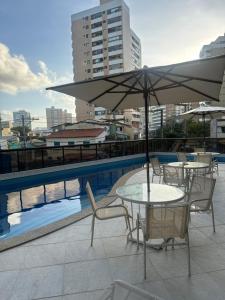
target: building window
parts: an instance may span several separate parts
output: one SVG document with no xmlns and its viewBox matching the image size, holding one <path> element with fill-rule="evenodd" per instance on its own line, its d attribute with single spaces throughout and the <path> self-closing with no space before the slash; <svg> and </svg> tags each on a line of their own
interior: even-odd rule
<svg viewBox="0 0 225 300">
<path fill-rule="evenodd" d="M 95 111 L 95 115 L 97 116 L 101 116 L 106 114 L 106 111 L 104 110 L 100 111 Z"/>
<path fill-rule="evenodd" d="M 60 142 L 56 141 L 54 141 L 54 146 L 60 146 Z"/>
<path fill-rule="evenodd" d="M 221 132 L 224 133 L 225 133 L 225 127 L 221 127 Z"/>
<path fill-rule="evenodd" d="M 122 49 L 122 44 L 117 45 L 108 47 L 108 51 L 110 52 Z"/>
<path fill-rule="evenodd" d="M 111 9 L 109 9 L 107 10 L 107 14 L 110 14 L 115 13 L 121 11 L 121 6 L 117 7 L 115 7 Z"/>
<path fill-rule="evenodd" d="M 121 26 L 111 27 L 113 28 L 108 28 L 108 34 L 113 33 L 119 31 L 123 30 L 122 29 L 122 26 L 120 25 Z"/>
<path fill-rule="evenodd" d="M 92 50 L 92 55 L 96 55 L 101 54 L 103 53 L 103 49 L 98 49 L 93 51 Z"/>
<path fill-rule="evenodd" d="M 92 42 L 92 47 L 97 46 L 102 44 L 104 42 L 101 40 L 97 40 L 99 41 Z"/>
<path fill-rule="evenodd" d="M 121 54 L 115 54 L 117 55 L 113 55 L 109 56 L 109 61 L 117 60 L 118 59 L 122 59 L 123 57 L 123 55 Z"/>
<path fill-rule="evenodd" d="M 68 141 L 68 145 L 74 145 L 76 143 L 73 141 Z"/>
<path fill-rule="evenodd" d="M 98 22 L 93 24 L 91 26 L 92 29 L 102 26 L 102 22 Z"/>
<path fill-rule="evenodd" d="M 109 37 L 108 40 L 108 42 L 119 41 L 117 40 L 122 40 L 122 35 L 118 35 L 118 36 Z"/>
<path fill-rule="evenodd" d="M 92 21 L 94 19 L 96 19 L 102 17 L 102 12 L 97 12 L 99 13 L 96 13 L 92 15 L 91 16 Z"/>
<path fill-rule="evenodd" d="M 100 36 L 102 35 L 102 31 L 98 31 L 93 33 L 92 34 L 92 38 L 99 36 Z"/>
<path fill-rule="evenodd" d="M 112 70 L 119 69 L 123 68 L 123 64 L 121 63 L 117 64 L 114 64 L 109 66 L 109 70 Z"/>
<path fill-rule="evenodd" d="M 104 71 L 104 67 L 100 67 L 96 68 L 93 68 L 93 73 L 103 72 Z"/>
<path fill-rule="evenodd" d="M 95 58 L 97 59 L 93 59 L 93 64 L 101 63 L 103 60 L 103 58 Z"/>
<path fill-rule="evenodd" d="M 121 21 L 122 19 L 122 17 L 120 16 L 119 16 L 112 18 L 108 19 L 108 24 L 110 24 Z"/>
</svg>

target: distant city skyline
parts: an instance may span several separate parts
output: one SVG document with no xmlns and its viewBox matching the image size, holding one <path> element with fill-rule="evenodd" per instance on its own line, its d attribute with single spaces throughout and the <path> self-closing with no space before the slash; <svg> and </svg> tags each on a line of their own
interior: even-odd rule
<svg viewBox="0 0 225 300">
<path fill-rule="evenodd" d="M 0 109 L 3 119 L 12 119 L 12 111 L 23 110 L 29 111 L 33 117 L 40 117 L 39 121 L 34 122 L 33 127 L 46 125 L 45 116 L 45 108 L 53 105 L 58 108 L 66 109 L 70 112 L 74 113 L 74 99 L 52 92 L 46 92 L 45 88 L 55 84 L 71 82 L 73 80 L 72 63 L 71 30 L 71 15 L 89 8 L 99 5 L 99 0 L 73 1 L 49 0 L 42 4 L 33 0 L 22 0 L 18 2 L 5 0 L 1 0 L 0 13 L 1 24 L 0 29 Z M 138 1 L 130 0 L 125 0 L 130 9 L 131 23 L 142 42 L 142 63 L 149 66 L 169 64 L 198 58 L 202 46 L 215 40 L 219 35 L 223 35 L 225 31 L 225 20 L 224 16 L 225 4 L 224 0 L 192 0 L 182 1 L 178 0 L 170 1 L 160 0 L 156 2 L 145 0 Z"/>
</svg>

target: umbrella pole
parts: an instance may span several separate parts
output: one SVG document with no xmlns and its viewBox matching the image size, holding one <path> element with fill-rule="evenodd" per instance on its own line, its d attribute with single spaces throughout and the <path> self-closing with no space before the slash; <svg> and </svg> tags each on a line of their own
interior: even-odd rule
<svg viewBox="0 0 225 300">
<path fill-rule="evenodd" d="M 148 98 L 147 81 L 147 75 L 145 71 L 144 76 L 144 86 L 145 86 L 143 95 L 144 99 L 145 109 L 145 133 L 146 151 L 146 157 L 147 169 L 146 167 L 147 175 L 147 193 L 148 201 L 150 201 L 150 176 L 149 165 L 150 161 L 149 156 L 148 132 L 149 115 L 148 110 Z"/>
<path fill-rule="evenodd" d="M 205 121 L 205 114 L 203 114 L 203 123 L 204 127 L 203 128 L 204 140 L 203 145 L 204 149 L 204 153 L 206 150 L 206 146 L 205 148 L 206 141 L 205 140 L 206 136 L 205 138 L 205 131 L 206 127 L 205 124 L 206 126 Z"/>
</svg>

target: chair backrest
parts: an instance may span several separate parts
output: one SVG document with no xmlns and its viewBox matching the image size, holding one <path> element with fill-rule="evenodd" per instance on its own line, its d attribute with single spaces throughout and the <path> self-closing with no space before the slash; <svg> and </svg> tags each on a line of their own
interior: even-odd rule
<svg viewBox="0 0 225 300">
<path fill-rule="evenodd" d="M 189 214 L 189 207 L 188 203 L 184 203 L 177 205 L 155 206 L 148 205 L 146 208 L 146 240 L 153 239 L 159 239 L 164 238 L 162 239 L 173 238 L 179 238 L 184 239 L 188 230 Z"/>
<path fill-rule="evenodd" d="M 154 174 L 159 176 L 160 174 L 161 176 L 161 171 L 159 159 L 155 157 L 153 158 L 150 159 L 150 160 L 153 170 L 153 172 Z"/>
<path fill-rule="evenodd" d="M 184 167 L 176 167 L 167 165 L 163 165 L 163 179 L 164 183 L 169 185 L 180 186 L 184 185 L 185 181 L 184 174 Z"/>
<path fill-rule="evenodd" d="M 105 295 L 100 299 L 105 300 L 146 300 L 163 300 L 163 299 L 150 293 L 145 290 L 140 289 L 140 288 L 130 284 L 121 280 L 115 280 L 112 285 L 112 289 Z"/>
<path fill-rule="evenodd" d="M 196 161 L 199 162 L 206 163 L 210 165 L 211 165 L 212 161 L 212 155 L 210 154 L 197 153 L 197 156 Z"/>
<path fill-rule="evenodd" d="M 188 199 L 189 203 L 193 202 L 193 203 L 198 209 L 199 210 L 207 210 L 210 208 L 212 201 L 214 189 L 215 187 L 216 179 L 210 177 L 193 175 L 191 183 L 190 190 L 188 195 Z"/>
<path fill-rule="evenodd" d="M 177 158 L 179 162 L 187 162 L 187 158 L 186 153 L 182 152 L 177 152 Z"/>
<path fill-rule="evenodd" d="M 93 210 L 93 212 L 97 209 L 97 205 L 95 199 L 90 185 L 88 181 L 87 182 L 86 187 L 86 191 L 91 204 L 91 206 Z"/>
<path fill-rule="evenodd" d="M 108 195 L 111 196 L 111 195 L 115 195 L 116 193 L 116 189 L 121 186 L 125 185 L 128 180 L 134 175 L 139 172 L 143 170 L 143 168 L 139 168 L 135 169 L 131 171 L 130 171 L 119 178 L 113 186 L 111 190 Z"/>
<path fill-rule="evenodd" d="M 194 152 L 205 152 L 205 149 L 200 147 L 195 147 L 194 150 Z"/>
</svg>

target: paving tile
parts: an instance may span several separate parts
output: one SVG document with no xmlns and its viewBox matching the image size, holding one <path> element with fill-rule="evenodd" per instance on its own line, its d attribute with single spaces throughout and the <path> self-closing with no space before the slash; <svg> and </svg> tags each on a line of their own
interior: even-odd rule
<svg viewBox="0 0 225 300">
<path fill-rule="evenodd" d="M 0 272 L 0 299 L 5 300 L 11 299 L 15 285 L 19 275 L 19 271 L 7 271 L 3 272 Z"/>
<path fill-rule="evenodd" d="M 173 298 L 171 299 L 188 300 L 210 300 L 214 299 L 217 300 L 224 300 L 224 294 L 215 281 L 207 274 L 199 274 L 193 276 L 190 278 L 183 277 L 177 278 L 179 277 L 169 279 L 164 281 L 165 286 L 169 293 Z"/>
<path fill-rule="evenodd" d="M 96 291 L 80 293 L 76 294 L 66 295 L 62 297 L 62 300 L 100 300 L 103 295 L 105 294 L 105 290 L 100 290 L 102 291 Z M 54 300 L 53 298 L 52 300 Z"/>
<path fill-rule="evenodd" d="M 135 243 L 129 242 L 127 244 L 127 240 L 125 236 L 121 236 L 123 237 L 118 237 L 104 238 L 103 240 L 102 238 L 105 251 L 107 257 L 113 257 L 127 255 L 142 253 L 143 251 L 141 246 L 139 249 L 139 251 L 137 251 L 137 247 Z"/>
<path fill-rule="evenodd" d="M 25 251 L 24 247 L 18 246 L 20 247 L 13 248 L 0 253 L 0 271 L 11 270 L 18 270 L 22 268 L 23 268 L 24 264 L 25 256 Z"/>
<path fill-rule="evenodd" d="M 16 283 L 15 287 L 13 291 L 13 296 L 11 300 L 26 300 L 44 298 L 62 295 L 63 285 L 63 266 L 52 266 L 50 267 L 45 267 L 29 269 L 20 271 L 19 277 Z"/>
<path fill-rule="evenodd" d="M 212 230 L 212 227 L 210 226 L 199 228 L 199 232 L 200 231 L 210 240 L 217 243 L 225 243 L 225 225 L 218 225 L 217 227 L 216 225 L 216 230 L 215 234 Z"/>
<path fill-rule="evenodd" d="M 86 240 L 90 240 L 91 238 L 91 226 L 85 225 L 71 225 L 73 226 L 69 226 L 68 230 L 65 233 L 66 242 L 67 241 L 71 241 Z M 95 224 L 94 237 L 95 238 L 97 238 L 101 236 L 101 230 L 102 224 Z"/>
<path fill-rule="evenodd" d="M 113 280 L 119 279 L 122 280 L 126 281 L 132 284 L 140 283 L 144 281 L 143 255 L 141 254 L 139 255 L 123 256 L 119 257 L 111 258 L 109 260 L 110 269 L 112 274 Z M 154 267 L 148 259 L 147 264 L 147 277 L 148 281 L 153 280 L 157 280 L 161 279 L 158 273 Z"/>
<path fill-rule="evenodd" d="M 77 241 L 68 243 L 65 244 L 66 249 L 65 260 L 66 263 L 71 262 L 83 261 L 88 260 L 99 259 L 107 257 L 104 249 L 102 239 L 95 239 L 93 243 L 93 245 L 91 248 L 90 241 L 90 240 Z"/>
<path fill-rule="evenodd" d="M 101 260 L 94 260 L 85 262 L 81 262 L 66 264 L 64 270 L 64 294 L 79 293 L 87 291 L 90 291 L 98 289 L 104 289 L 110 286 L 112 279 L 110 272 L 108 261 L 105 259 Z"/>
<path fill-rule="evenodd" d="M 188 275 L 188 261 L 187 250 L 186 248 L 178 249 L 175 246 L 175 250 L 167 251 L 163 250 L 158 252 L 151 252 L 148 256 L 152 263 L 152 264 L 163 279 L 170 278 L 176 276 L 184 276 Z M 191 270 L 192 274 L 198 273 L 202 273 L 202 271 L 199 265 L 195 262 L 194 261 L 192 257 L 192 248 L 191 251 Z M 201 247 L 197 247 L 195 248 L 199 248 Z"/>
<path fill-rule="evenodd" d="M 207 237 L 208 236 L 204 234 L 204 227 L 202 231 L 201 229 L 203 228 L 196 229 L 194 228 L 191 228 L 189 231 L 190 246 L 201 246 L 208 245 L 213 243 L 213 241 Z M 210 232 L 212 232 L 212 228 L 210 228 Z"/>
<path fill-rule="evenodd" d="M 26 248 L 26 253 L 24 267 L 27 268 L 38 267 L 52 265 L 56 265 L 64 262 L 65 257 L 65 253 L 66 247 L 65 249 L 65 244 L 60 243 L 58 244 L 54 244 L 38 245 L 27 247 Z"/>
<path fill-rule="evenodd" d="M 225 248 L 218 244 L 217 245 L 211 244 L 213 245 L 208 245 L 200 247 L 195 247 L 191 248 L 191 256 L 195 264 L 199 265 L 203 272 L 215 271 L 223 269 L 225 269 Z"/>
<path fill-rule="evenodd" d="M 170 300 L 174 300 L 174 298 L 169 292 L 167 289 L 163 280 L 159 281 L 150 281 L 152 282 L 146 281 L 140 284 L 137 284 L 138 287 L 149 292 L 149 293 L 162 298 L 163 299 Z"/>
</svg>

